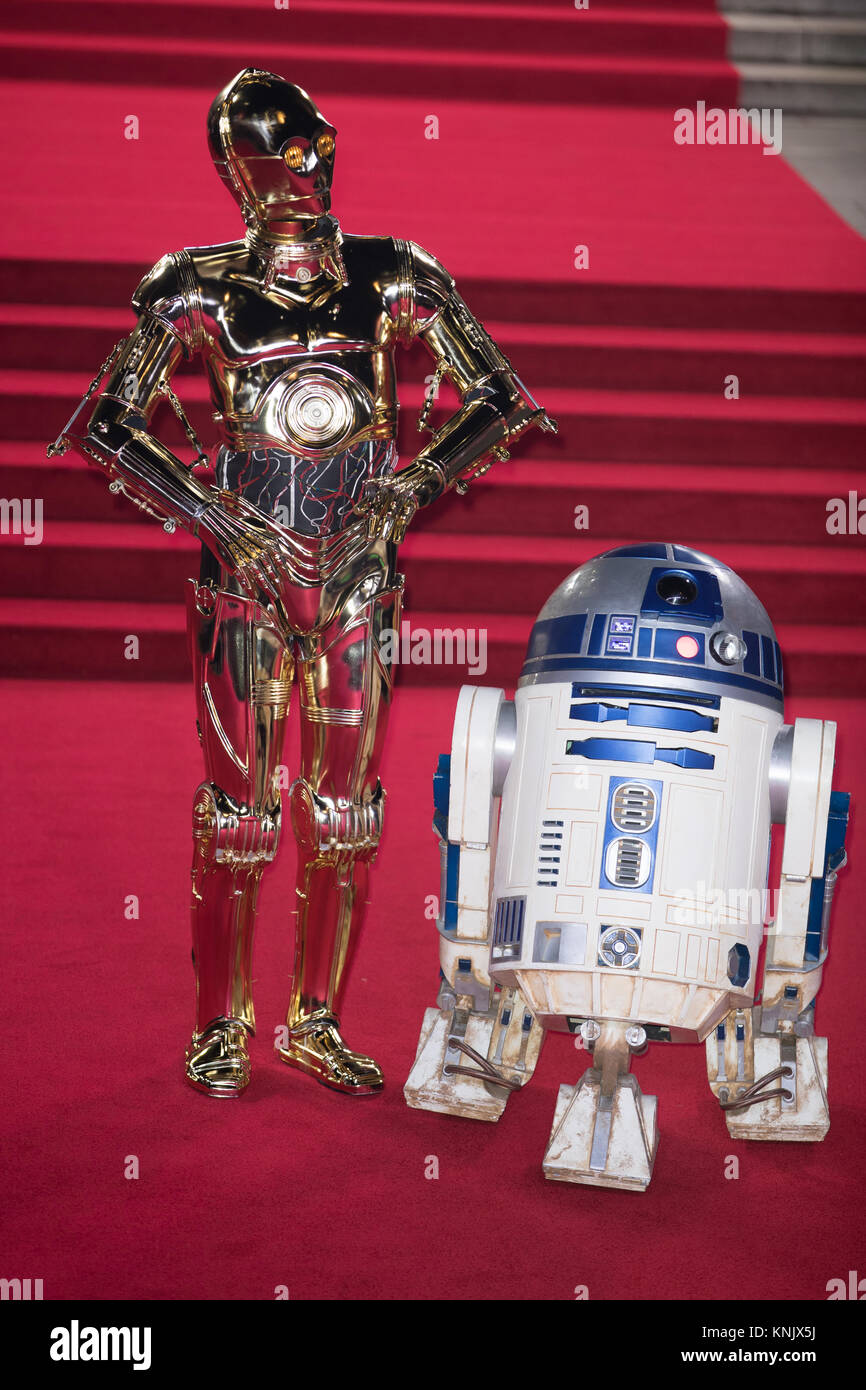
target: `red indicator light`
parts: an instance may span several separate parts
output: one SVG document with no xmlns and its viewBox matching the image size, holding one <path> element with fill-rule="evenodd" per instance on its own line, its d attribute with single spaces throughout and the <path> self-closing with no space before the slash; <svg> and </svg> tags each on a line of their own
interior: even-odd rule
<svg viewBox="0 0 866 1390">
<path fill-rule="evenodd" d="M 681 635 L 676 642 L 676 651 L 682 657 L 688 659 L 693 659 L 698 655 L 700 648 L 699 644 L 696 638 L 690 635 Z"/>
</svg>

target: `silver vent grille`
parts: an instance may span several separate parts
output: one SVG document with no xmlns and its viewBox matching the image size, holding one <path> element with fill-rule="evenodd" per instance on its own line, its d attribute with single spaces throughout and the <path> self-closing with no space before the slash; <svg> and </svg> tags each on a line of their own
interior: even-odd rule
<svg viewBox="0 0 866 1390">
<path fill-rule="evenodd" d="M 648 786 L 638 783 L 624 783 L 617 788 L 613 798 L 612 819 L 617 829 L 639 833 L 646 831 L 653 823 L 656 811 L 656 799 L 654 791 Z"/>
<path fill-rule="evenodd" d="M 514 959 L 520 958 L 526 901 L 524 896 L 497 899 L 495 910 L 492 954 L 493 960 Z"/>
<path fill-rule="evenodd" d="M 546 819 L 542 821 L 537 866 L 537 886 L 554 887 L 558 885 L 563 841 L 563 820 Z"/>
<path fill-rule="evenodd" d="M 633 839 L 620 839 L 617 843 L 616 864 L 614 874 L 614 882 L 623 886 L 637 886 L 641 881 L 641 874 L 644 845 L 642 841 Z"/>
</svg>

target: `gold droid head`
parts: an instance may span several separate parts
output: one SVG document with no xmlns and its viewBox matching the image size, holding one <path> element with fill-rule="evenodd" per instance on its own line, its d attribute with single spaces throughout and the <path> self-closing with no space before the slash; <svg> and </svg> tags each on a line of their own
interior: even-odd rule
<svg viewBox="0 0 866 1390">
<path fill-rule="evenodd" d="M 284 234 L 294 224 L 311 225 L 328 213 L 335 152 L 336 131 L 302 89 L 269 72 L 249 67 L 238 74 L 214 99 L 208 115 L 208 142 L 218 173 L 241 208 L 248 227 L 267 233 Z"/>
</svg>

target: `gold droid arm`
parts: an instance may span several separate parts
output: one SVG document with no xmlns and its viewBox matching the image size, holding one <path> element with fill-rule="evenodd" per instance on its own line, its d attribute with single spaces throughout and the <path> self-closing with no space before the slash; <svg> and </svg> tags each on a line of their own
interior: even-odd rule
<svg viewBox="0 0 866 1390">
<path fill-rule="evenodd" d="M 401 541 L 414 513 L 453 487 L 462 492 L 496 460 L 508 458 L 507 445 L 533 425 L 555 433 L 557 426 L 521 383 L 508 359 L 468 308 L 447 271 L 434 257 L 412 242 L 396 242 L 400 264 L 399 291 L 399 334 L 404 343 L 419 337 L 436 361 L 436 375 L 418 426 L 423 429 L 439 379 L 447 375 L 461 397 L 461 407 L 434 434 L 410 465 L 394 474 L 369 483 L 358 509 L 367 519 L 370 534 Z"/>
<path fill-rule="evenodd" d="M 232 494 L 218 491 L 199 478 L 150 432 L 150 421 L 161 398 L 169 398 L 192 441 L 198 444 L 169 383 L 181 360 L 194 356 L 200 344 L 192 291 L 183 284 L 184 254 L 165 256 L 140 284 L 131 302 L 140 316 L 132 332 L 110 354 L 69 423 L 48 450 L 49 455 L 62 453 L 71 447 L 109 474 L 112 490 L 123 494 L 172 533 L 179 525 L 206 544 L 253 596 L 273 597 L 276 579 L 271 572 L 271 539 L 268 518 Z M 77 425 L 78 416 L 102 382 L 96 403 L 85 429 Z"/>
</svg>

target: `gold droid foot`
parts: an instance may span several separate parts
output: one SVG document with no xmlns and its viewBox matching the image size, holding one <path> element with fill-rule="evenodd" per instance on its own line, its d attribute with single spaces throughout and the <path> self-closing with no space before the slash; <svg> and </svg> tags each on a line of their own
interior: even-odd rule
<svg viewBox="0 0 866 1390">
<path fill-rule="evenodd" d="M 250 1079 L 250 1061 L 247 1050 L 247 1030 L 242 1023 L 222 1021 L 200 1035 L 194 1034 L 186 1054 L 186 1078 L 195 1089 L 216 1097 L 237 1097 L 246 1089 Z"/>
<path fill-rule="evenodd" d="M 369 1057 L 352 1051 L 347 1047 L 339 1032 L 339 1021 L 331 1014 L 323 1011 L 290 1028 L 288 1044 L 277 1049 L 280 1057 L 286 1064 L 312 1075 L 324 1086 L 352 1095 L 368 1095 L 377 1093 L 384 1086 L 384 1078 L 378 1064 Z"/>
</svg>

